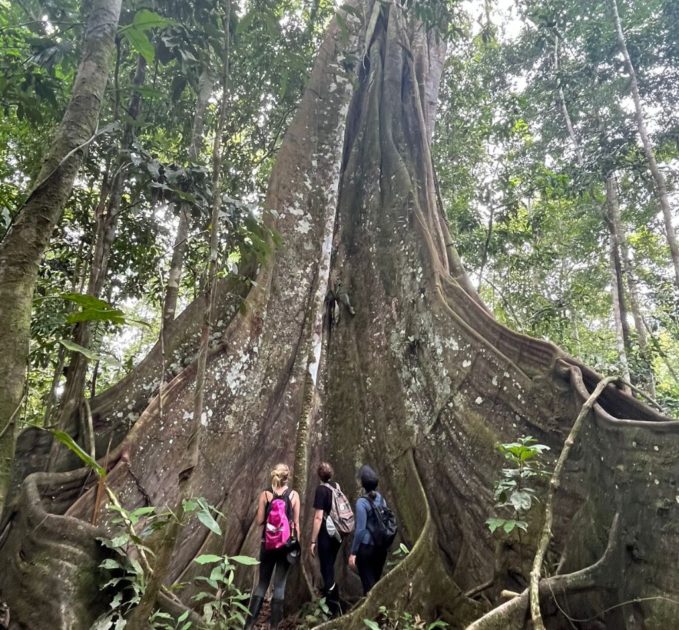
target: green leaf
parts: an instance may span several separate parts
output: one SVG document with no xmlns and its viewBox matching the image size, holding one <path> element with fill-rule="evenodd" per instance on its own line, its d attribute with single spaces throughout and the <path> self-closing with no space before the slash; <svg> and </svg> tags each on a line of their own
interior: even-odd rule
<svg viewBox="0 0 679 630">
<path fill-rule="evenodd" d="M 144 31 L 132 26 L 124 30 L 123 34 L 129 42 L 131 48 L 145 59 L 149 66 L 153 63 L 155 55 L 155 48 Z"/>
<path fill-rule="evenodd" d="M 67 324 L 73 324 L 81 322 L 94 321 L 108 321 L 115 324 L 125 324 L 126 322 L 124 314 L 121 310 L 108 307 L 104 309 L 87 308 L 71 313 L 66 319 Z"/>
<path fill-rule="evenodd" d="M 183 511 L 187 513 L 191 513 L 195 511 L 198 507 L 198 502 L 193 499 L 187 499 L 189 500 L 184 500 L 182 505 Z"/>
<path fill-rule="evenodd" d="M 486 520 L 486 524 L 488 527 L 491 533 L 494 533 L 498 528 L 503 526 L 507 522 L 506 519 L 498 518 L 490 518 Z"/>
<path fill-rule="evenodd" d="M 220 562 L 223 560 L 222 556 L 211 554 L 204 554 L 195 558 L 195 562 L 202 565 L 211 563 Z"/>
<path fill-rule="evenodd" d="M 229 559 L 231 561 L 243 565 L 250 566 L 259 564 L 258 560 L 252 557 L 248 556 L 239 555 L 237 556 L 230 556 Z"/>
<path fill-rule="evenodd" d="M 380 627 L 376 622 L 369 619 L 363 619 L 363 623 L 371 630 L 380 630 Z"/>
<path fill-rule="evenodd" d="M 152 28 L 161 28 L 166 27 L 175 23 L 175 21 L 160 15 L 159 14 L 147 9 L 140 9 L 135 15 L 133 21 L 133 26 L 140 30 L 148 30 Z"/>
<path fill-rule="evenodd" d="M 192 597 L 194 601 L 198 602 L 212 597 L 212 594 L 205 592 L 201 592 Z"/>
<path fill-rule="evenodd" d="M 98 309 L 110 309 L 111 307 L 107 302 L 93 296 L 79 293 L 70 292 L 60 295 L 63 299 L 74 303 L 85 308 Z"/>
<path fill-rule="evenodd" d="M 221 535 L 222 533 L 221 529 L 216 521 L 209 511 L 205 510 L 202 510 L 197 513 L 198 520 L 204 525 L 211 531 L 217 535 Z"/>
<path fill-rule="evenodd" d="M 58 342 L 68 350 L 82 354 L 91 361 L 95 361 L 99 360 L 99 355 L 92 351 L 70 340 L 66 339 L 60 339 Z"/>
<path fill-rule="evenodd" d="M 70 435 L 62 431 L 56 430 L 52 432 L 54 438 L 65 446 L 85 463 L 89 467 L 96 472 L 99 477 L 105 478 L 106 472 L 104 468 L 99 465 L 96 461 L 77 444 Z"/>
<path fill-rule="evenodd" d="M 114 537 L 110 541 L 110 547 L 115 548 L 119 548 L 124 546 L 128 544 L 130 540 L 128 533 L 124 533 Z"/>
<path fill-rule="evenodd" d="M 526 511 L 530 509 L 532 504 L 532 499 L 530 494 L 524 491 L 515 491 L 510 494 L 509 500 L 513 507 L 518 511 Z"/>
<path fill-rule="evenodd" d="M 120 569 L 121 567 L 120 563 L 115 560 L 111 558 L 107 558 L 99 564 L 100 569 L 101 568 L 108 569 Z"/>
<path fill-rule="evenodd" d="M 222 581 L 224 577 L 224 573 L 223 568 L 220 564 L 212 569 L 209 579 L 211 580 L 218 581 Z"/>
<path fill-rule="evenodd" d="M 133 525 L 136 525 L 142 517 L 151 514 L 155 513 L 155 506 L 146 506 L 144 507 L 138 508 L 129 513 L 128 516 Z"/>
<path fill-rule="evenodd" d="M 142 567 L 138 560 L 134 558 L 130 558 L 130 562 L 135 573 L 139 576 L 143 576 L 144 572 Z"/>
</svg>

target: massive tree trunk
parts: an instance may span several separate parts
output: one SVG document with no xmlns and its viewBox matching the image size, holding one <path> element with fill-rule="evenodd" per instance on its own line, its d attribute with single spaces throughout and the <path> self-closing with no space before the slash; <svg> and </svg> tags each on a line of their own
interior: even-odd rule
<svg viewBox="0 0 679 630">
<path fill-rule="evenodd" d="M 97 128 L 101 103 L 106 85 L 122 0 L 96 0 L 92 5 L 84 38 L 84 47 L 70 102 L 37 178 L 37 182 L 0 246 L 0 344 L 2 351 L 0 358 L 0 506 L 3 505 L 9 482 L 15 442 L 15 424 L 24 387 L 27 364 L 32 300 L 39 264 L 68 198 L 87 147 Z"/>
<path fill-rule="evenodd" d="M 445 45 L 395 5 L 374 3 L 329 27 L 300 107 L 282 145 L 266 199 L 266 221 L 282 238 L 262 267 L 240 313 L 230 318 L 207 361 L 205 423 L 200 433 L 200 459 L 193 473 L 194 489 L 227 515 L 221 540 L 195 525 L 183 530 L 168 574 L 171 582 L 194 576 L 193 557 L 202 552 L 255 553 L 259 536 L 253 520 L 256 498 L 276 461 L 294 462 L 294 484 L 304 498 L 304 530 L 310 532 L 313 485 L 308 479 L 320 457 L 332 460 L 343 487 L 352 488 L 357 465 L 369 461 L 381 474 L 381 487 L 399 516 L 403 539 L 413 550 L 354 611 L 329 625 L 356 629 L 382 605 L 445 618 L 453 628 L 462 628 L 482 616 L 503 586 L 511 585 L 509 571 L 496 571 L 495 543 L 484 524 L 493 507 L 492 488 L 502 463 L 494 444 L 529 433 L 558 450 L 578 411 L 601 377 L 551 345 L 508 331 L 487 313 L 462 269 L 436 199 L 430 145 Z M 679 427 L 610 385 L 595 405 L 566 469 L 555 507 L 553 555 L 561 558 L 561 581 L 545 583 L 543 611 L 548 627 L 564 627 L 551 603 L 551 586 L 561 608 L 578 617 L 597 616 L 611 628 L 670 627 L 678 611 L 666 597 L 677 599 L 677 449 Z M 86 628 L 97 611 L 85 579 L 96 562 L 95 529 L 85 524 L 93 508 L 94 490 L 80 471 L 26 477 L 15 505 L 0 526 L 0 597 L 8 601 L 18 622 L 29 628 L 46 619 L 52 628 Z M 174 505 L 179 495 L 177 467 L 189 439 L 196 361 L 181 369 L 161 394 L 152 399 L 113 454 L 109 483 L 129 508 L 146 503 Z M 339 321 L 329 330 L 324 325 L 324 302 L 331 272 L 349 294 L 355 317 L 342 304 Z M 503 565 L 522 568 L 529 560 L 540 524 L 535 514 L 526 537 L 512 545 Z M 316 563 L 305 557 L 303 579 L 292 583 L 290 603 L 308 594 Z M 130 384 L 107 402 L 109 419 L 126 410 Z M 525 602 L 518 598 L 510 622 L 498 628 L 524 628 Z M 495 576 L 485 604 L 464 595 Z M 356 576 L 340 577 L 348 595 L 359 591 Z M 584 579 L 567 575 L 604 557 Z M 42 597 L 46 576 L 51 576 L 50 599 Z"/>
</svg>

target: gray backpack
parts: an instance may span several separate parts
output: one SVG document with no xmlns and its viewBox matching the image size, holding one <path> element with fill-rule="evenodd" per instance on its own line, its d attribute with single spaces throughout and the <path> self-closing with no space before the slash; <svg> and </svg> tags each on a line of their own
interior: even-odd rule
<svg viewBox="0 0 679 630">
<path fill-rule="evenodd" d="M 332 496 L 332 506 L 330 511 L 325 520 L 326 530 L 330 536 L 335 538 L 341 542 L 343 536 L 352 533 L 355 528 L 355 518 L 349 501 L 341 490 L 339 484 L 334 487 L 328 483 L 321 484 L 330 489 Z"/>
</svg>

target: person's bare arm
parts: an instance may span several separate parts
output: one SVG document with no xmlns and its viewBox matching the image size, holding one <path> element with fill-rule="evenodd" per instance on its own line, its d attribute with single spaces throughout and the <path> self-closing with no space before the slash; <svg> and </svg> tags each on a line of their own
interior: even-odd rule
<svg viewBox="0 0 679 630">
<path fill-rule="evenodd" d="M 267 494 L 265 490 L 260 494 L 259 498 L 257 511 L 257 515 L 256 517 L 258 526 L 262 526 L 265 521 L 265 509 L 267 501 Z"/>
<path fill-rule="evenodd" d="M 321 526 L 324 512 L 322 509 L 316 509 L 314 513 L 314 518 L 312 528 L 312 533 L 311 537 L 310 550 L 312 557 L 316 555 L 316 549 L 317 541 Z"/>
<path fill-rule="evenodd" d="M 294 492 L 292 499 L 293 515 L 293 519 L 299 540 L 300 532 L 300 527 L 299 523 L 300 513 L 300 500 L 298 492 Z"/>
</svg>

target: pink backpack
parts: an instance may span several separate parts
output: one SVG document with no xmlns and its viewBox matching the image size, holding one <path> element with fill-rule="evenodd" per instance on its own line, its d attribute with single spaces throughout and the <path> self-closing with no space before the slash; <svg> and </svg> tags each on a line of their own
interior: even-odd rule
<svg viewBox="0 0 679 630">
<path fill-rule="evenodd" d="M 278 549 L 282 547 L 287 543 L 291 536 L 292 505 L 289 498 L 290 490 L 288 489 L 282 495 L 277 495 L 272 492 L 273 496 L 272 500 L 267 504 L 264 531 L 264 549 L 269 550 Z"/>
</svg>

